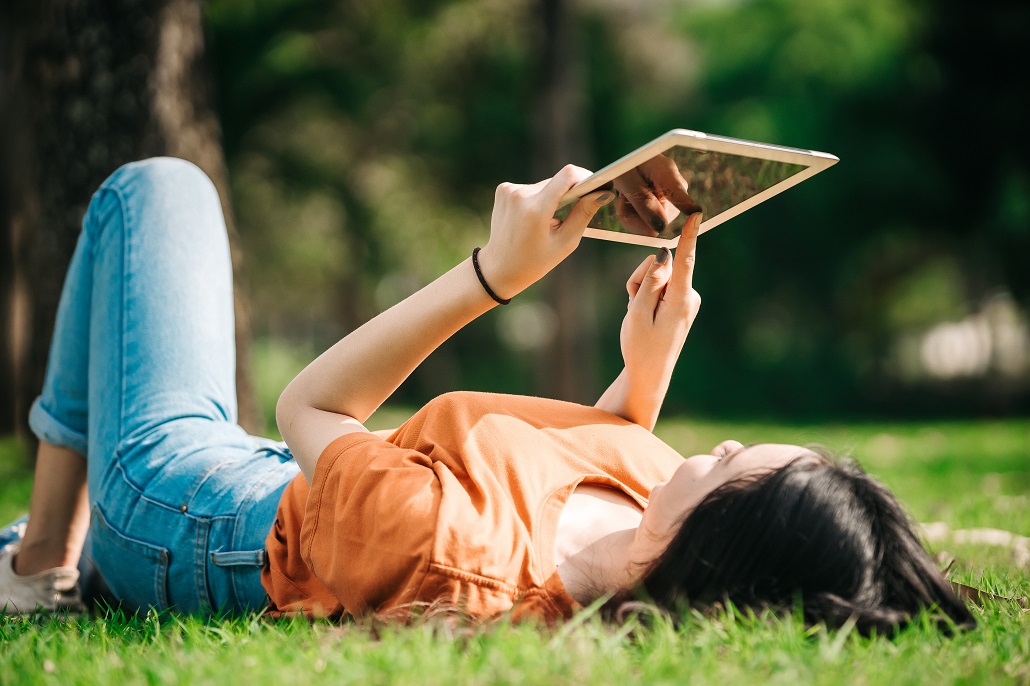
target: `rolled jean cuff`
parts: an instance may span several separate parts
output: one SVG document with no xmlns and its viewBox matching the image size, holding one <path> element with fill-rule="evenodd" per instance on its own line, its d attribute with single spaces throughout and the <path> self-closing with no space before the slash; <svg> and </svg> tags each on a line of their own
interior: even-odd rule
<svg viewBox="0 0 1030 686">
<path fill-rule="evenodd" d="M 29 415 L 29 427 L 38 439 L 59 447 L 67 448 L 85 456 L 88 451 L 88 440 L 86 435 L 69 427 L 44 408 L 40 397 L 33 402 Z"/>
</svg>

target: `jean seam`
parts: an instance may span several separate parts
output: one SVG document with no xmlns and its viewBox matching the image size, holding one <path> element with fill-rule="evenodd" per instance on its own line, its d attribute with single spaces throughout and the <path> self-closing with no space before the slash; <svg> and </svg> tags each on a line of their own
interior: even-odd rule
<svg viewBox="0 0 1030 686">
<path fill-rule="evenodd" d="M 113 462 L 113 466 L 120 473 L 122 481 L 134 491 L 135 491 L 140 501 L 146 502 L 153 505 L 172 512 L 181 512 L 181 508 L 154 499 L 147 496 L 142 488 L 132 481 L 129 477 L 120 458 L 116 457 Z"/>
<path fill-rule="evenodd" d="M 210 531 L 210 519 L 198 517 L 198 521 L 193 564 L 195 581 L 199 600 L 201 605 L 214 610 L 208 585 L 207 562 L 208 542 Z"/>
<path fill-rule="evenodd" d="M 184 500 L 187 502 L 202 489 L 204 485 L 213 473 L 225 468 L 228 464 L 224 461 L 215 461 L 204 471 L 194 479 L 184 493 Z"/>
<path fill-rule="evenodd" d="M 236 514 L 225 514 L 202 516 L 193 514 L 188 511 L 184 513 L 181 509 L 181 504 L 175 505 L 160 501 L 148 496 L 142 488 L 131 480 L 120 460 L 116 459 L 113 462 L 113 468 L 118 470 L 121 476 L 122 481 L 136 493 L 139 500 L 168 511 L 178 513 L 195 520 L 203 519 L 211 522 L 227 520 L 231 520 L 235 518 Z"/>
<path fill-rule="evenodd" d="M 117 209 L 121 217 L 121 252 L 120 256 L 121 278 L 121 295 L 119 303 L 119 340 L 118 351 L 120 376 L 116 435 L 120 443 L 123 437 L 127 372 L 125 364 L 124 348 L 126 343 L 128 282 L 129 280 L 128 263 L 129 242 L 128 237 L 130 224 L 132 219 L 128 202 L 118 187 L 109 181 L 102 185 L 98 192 L 98 200 L 101 193 L 110 193 L 117 200 Z M 93 262 L 95 270 L 96 256 L 96 247 L 100 241 L 94 230 L 93 241 Z M 90 225 L 95 226 L 94 217 L 90 216 Z"/>
</svg>

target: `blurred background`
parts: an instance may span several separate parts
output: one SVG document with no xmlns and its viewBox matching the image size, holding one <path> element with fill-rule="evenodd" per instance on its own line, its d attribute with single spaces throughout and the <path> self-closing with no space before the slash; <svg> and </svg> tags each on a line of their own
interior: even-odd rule
<svg viewBox="0 0 1030 686">
<path fill-rule="evenodd" d="M 424 285 L 486 241 L 494 188 L 502 181 L 535 182 L 569 162 L 597 169 L 674 126 L 834 153 L 840 164 L 701 237 L 695 285 L 705 300 L 674 379 L 665 411 L 706 417 L 798 420 L 1026 416 L 1030 411 L 1030 142 L 1027 130 L 1030 84 L 1025 75 L 1030 4 L 1021 1 L 897 0 L 445 0 L 360 2 L 353 0 L 39 0 L 0 8 L 0 185 L 0 314 L 3 318 L 0 432 L 19 428 L 39 387 L 60 284 L 90 192 L 121 162 L 154 154 L 180 155 L 199 163 L 220 186 L 234 244 L 237 273 L 241 408 L 246 426 L 269 429 L 277 393 L 304 364 L 360 323 Z M 647 249 L 586 239 L 570 259 L 543 282 L 469 326 L 430 358 L 399 391 L 396 402 L 413 405 L 455 388 L 539 394 L 592 403 L 621 367 L 618 332 L 626 301 L 624 282 Z"/>
</svg>

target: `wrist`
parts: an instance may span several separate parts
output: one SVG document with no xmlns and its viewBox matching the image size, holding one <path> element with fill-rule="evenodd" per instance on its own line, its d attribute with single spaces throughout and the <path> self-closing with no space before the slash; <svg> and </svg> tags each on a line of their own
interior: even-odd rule
<svg viewBox="0 0 1030 686">
<path fill-rule="evenodd" d="M 659 361 L 650 360 L 640 364 L 625 364 L 626 387 L 632 393 L 643 396 L 664 396 L 668 388 L 675 364 L 664 364 Z"/>
<path fill-rule="evenodd" d="M 651 408 L 660 408 L 667 394 L 669 388 L 672 369 L 668 370 L 653 368 L 640 368 L 632 369 L 627 365 L 625 389 L 626 405 L 638 412 L 651 413 Z"/>
<path fill-rule="evenodd" d="M 484 289 L 498 301 L 509 301 L 524 290 L 529 284 L 523 285 L 507 267 L 502 260 L 498 260 L 489 242 L 478 251 L 476 262 L 478 266 L 477 275 Z"/>
<path fill-rule="evenodd" d="M 478 258 L 481 248 L 477 247 L 472 250 L 471 260 L 476 277 L 486 294 L 496 303 L 502 305 L 510 304 L 511 298 L 503 298 L 498 295 L 490 285 L 483 274 L 481 266 Z"/>
</svg>

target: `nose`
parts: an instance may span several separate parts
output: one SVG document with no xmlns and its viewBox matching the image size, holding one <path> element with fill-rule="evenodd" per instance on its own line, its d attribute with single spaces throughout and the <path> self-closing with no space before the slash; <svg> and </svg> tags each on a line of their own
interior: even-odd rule
<svg viewBox="0 0 1030 686">
<path fill-rule="evenodd" d="M 712 449 L 711 454 L 717 457 L 722 458 L 730 454 L 739 449 L 743 448 L 743 444 L 735 440 L 730 439 L 722 442 Z"/>
</svg>

